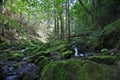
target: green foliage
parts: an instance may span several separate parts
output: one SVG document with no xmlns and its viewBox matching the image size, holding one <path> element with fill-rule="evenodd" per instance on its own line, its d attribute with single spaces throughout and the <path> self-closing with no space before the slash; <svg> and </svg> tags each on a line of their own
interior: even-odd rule
<svg viewBox="0 0 120 80">
<path fill-rule="evenodd" d="M 120 57 L 118 56 L 113 56 L 108 55 L 104 56 L 92 56 L 87 59 L 94 61 L 98 63 L 104 64 L 111 65 L 115 64 L 116 61 L 120 60 Z"/>
<path fill-rule="evenodd" d="M 116 31 L 117 32 L 118 31 L 119 33 L 120 29 L 120 19 L 117 20 L 106 26 L 104 28 L 106 34 L 113 32 L 111 31 Z"/>
<path fill-rule="evenodd" d="M 105 49 L 102 49 L 101 52 L 106 52 L 107 51 L 106 47 Z"/>
<path fill-rule="evenodd" d="M 22 59 L 24 55 L 18 51 L 9 51 L 8 54 L 8 58 L 6 59 L 10 61 L 11 60 L 15 61 L 13 60 L 18 60 Z"/>
<path fill-rule="evenodd" d="M 34 54 L 29 57 L 32 61 L 33 62 L 38 58 L 41 56 L 46 56 L 47 58 L 50 54 L 50 53 L 45 51 L 41 51 L 39 52 Z"/>
<path fill-rule="evenodd" d="M 67 50 L 67 46 L 69 45 L 66 44 L 61 44 L 61 45 L 50 48 L 48 48 L 48 51 L 53 52 L 63 52 Z"/>
<path fill-rule="evenodd" d="M 117 20 L 108 25 L 104 27 L 104 35 L 103 33 L 99 41 L 102 43 L 98 44 L 103 47 L 101 48 L 105 48 L 109 49 L 117 47 L 119 48 L 120 46 L 119 47 L 120 34 L 119 36 L 120 32 L 120 19 L 117 19 Z"/>
<path fill-rule="evenodd" d="M 36 65 L 40 67 L 40 70 L 42 70 L 46 64 L 47 65 L 49 62 L 49 61 L 48 57 L 43 56 L 39 56 L 35 61 L 35 64 L 38 64 Z"/>
<path fill-rule="evenodd" d="M 89 49 L 92 50 L 92 51 L 96 49 L 99 45 L 100 41 L 99 40 L 101 36 L 103 33 L 103 31 L 101 30 L 95 30 L 88 38 L 88 40 L 86 44 L 87 45 L 91 48 Z"/>
<path fill-rule="evenodd" d="M 19 52 L 21 51 L 13 50 L 8 50 L 0 52 L 0 60 L 5 60 L 14 61 L 21 60 L 22 59 L 24 55 L 21 53 Z"/>
<path fill-rule="evenodd" d="M 101 54 L 104 55 L 110 55 L 110 52 L 108 52 L 108 49 L 104 48 L 101 50 Z"/>
<path fill-rule="evenodd" d="M 77 60 L 69 60 L 67 61 L 61 61 L 51 62 L 50 64 L 46 65 L 42 71 L 42 74 L 40 79 L 38 80 L 109 80 L 113 79 L 113 78 L 117 72 L 117 70 L 115 68 L 104 65 L 98 64 L 91 61 Z"/>
<path fill-rule="evenodd" d="M 62 53 L 61 54 L 62 57 L 65 58 L 70 58 L 73 53 L 72 51 L 68 50 Z"/>
</svg>

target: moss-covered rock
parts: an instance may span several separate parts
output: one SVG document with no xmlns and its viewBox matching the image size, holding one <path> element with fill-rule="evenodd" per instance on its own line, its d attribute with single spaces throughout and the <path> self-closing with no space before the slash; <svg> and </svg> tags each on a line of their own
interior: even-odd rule
<svg viewBox="0 0 120 80">
<path fill-rule="evenodd" d="M 113 77 L 117 74 L 117 70 L 115 68 L 105 65 L 98 64 L 94 62 L 90 61 L 80 60 L 70 60 L 66 61 L 59 61 L 51 62 L 50 64 L 46 65 L 42 71 L 42 74 L 40 79 L 38 80 L 116 80 Z M 118 79 L 116 79 L 117 80 L 120 80 L 120 78 Z"/>
<path fill-rule="evenodd" d="M 7 60 L 18 60 L 22 59 L 24 55 L 18 51 L 9 51 L 8 54 Z"/>
<path fill-rule="evenodd" d="M 67 51 L 66 51 L 62 53 L 61 54 L 62 59 L 63 58 L 67 58 L 68 59 L 72 57 L 70 56 L 74 53 L 73 52 L 69 50 Z"/>
<path fill-rule="evenodd" d="M 40 71 L 44 68 L 45 65 L 49 64 L 49 60 L 48 57 L 42 56 L 39 57 L 39 58 L 35 60 L 35 63 L 38 67 L 39 65 Z"/>
<path fill-rule="evenodd" d="M 23 55 L 20 51 L 16 50 L 11 50 L 7 49 L 9 50 L 4 50 L 0 52 L 0 60 L 11 60 L 9 61 L 16 60 L 20 60 L 24 57 L 24 53 Z"/>
<path fill-rule="evenodd" d="M 41 58 L 41 56 L 49 57 L 50 55 L 50 53 L 46 51 L 41 51 L 41 52 L 34 54 L 30 56 L 28 61 L 34 62 L 40 58 Z"/>
<path fill-rule="evenodd" d="M 94 61 L 98 63 L 110 65 L 114 65 L 115 62 L 119 60 L 120 60 L 120 57 L 118 56 L 113 56 L 107 55 L 105 56 L 91 56 L 87 59 Z"/>
</svg>

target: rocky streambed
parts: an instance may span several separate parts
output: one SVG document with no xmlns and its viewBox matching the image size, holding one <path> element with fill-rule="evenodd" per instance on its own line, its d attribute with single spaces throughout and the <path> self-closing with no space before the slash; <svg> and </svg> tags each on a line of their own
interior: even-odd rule
<svg viewBox="0 0 120 80">
<path fill-rule="evenodd" d="M 31 63 L 24 62 L 12 61 L 0 61 L 0 80 L 36 80 L 38 76 L 39 69 L 35 64 Z"/>
</svg>

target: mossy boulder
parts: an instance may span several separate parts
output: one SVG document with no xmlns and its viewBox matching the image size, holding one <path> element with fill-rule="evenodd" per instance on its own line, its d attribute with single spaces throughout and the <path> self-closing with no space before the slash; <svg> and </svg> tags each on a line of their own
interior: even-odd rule
<svg viewBox="0 0 120 80">
<path fill-rule="evenodd" d="M 50 53 L 46 51 L 41 51 L 41 52 L 34 54 L 30 56 L 28 61 L 33 62 L 34 62 L 40 58 L 41 58 L 41 56 L 49 57 L 50 55 Z"/>
<path fill-rule="evenodd" d="M 120 56 L 115 56 L 105 55 L 107 56 L 103 55 L 105 56 L 92 56 L 88 57 L 89 60 L 94 61 L 101 64 L 114 65 L 116 61 L 120 60 Z"/>
<path fill-rule="evenodd" d="M 62 53 L 61 54 L 62 59 L 63 58 L 67 58 L 68 59 L 72 57 L 70 56 L 74 53 L 72 51 L 68 50 Z"/>
<path fill-rule="evenodd" d="M 47 51 L 54 52 L 63 52 L 69 49 L 70 44 L 59 44 L 61 45 L 57 45 L 47 49 L 49 50 Z"/>
<path fill-rule="evenodd" d="M 118 70 L 113 67 L 112 67 L 105 65 L 98 64 L 94 62 L 85 60 L 75 60 L 71 59 L 73 60 L 62 61 L 58 61 L 52 62 L 44 67 L 41 73 L 42 74 L 39 80 L 120 80 L 120 76 L 118 79 L 114 79 L 116 74 L 117 74 L 117 72 Z"/>
<path fill-rule="evenodd" d="M 42 56 L 41 56 L 35 60 L 35 64 L 39 66 L 41 70 L 47 63 L 48 65 L 49 61 L 48 57 Z"/>
<path fill-rule="evenodd" d="M 1 56 L 0 54 L 0 60 L 10 60 L 11 61 L 16 60 L 20 60 L 24 57 L 24 53 L 23 55 L 20 51 L 14 50 L 8 50 L 10 49 L 2 51 L 0 52 Z"/>
</svg>

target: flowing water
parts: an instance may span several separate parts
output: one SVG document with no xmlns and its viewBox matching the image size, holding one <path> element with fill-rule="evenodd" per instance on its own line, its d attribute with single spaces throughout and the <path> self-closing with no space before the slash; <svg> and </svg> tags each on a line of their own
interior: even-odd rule
<svg viewBox="0 0 120 80">
<path fill-rule="evenodd" d="M 78 53 L 78 48 L 76 46 L 74 49 L 75 52 L 74 56 L 79 56 Z"/>
<path fill-rule="evenodd" d="M 27 59 L 27 57 L 22 57 L 24 58 L 20 61 L 0 61 L 0 80 L 20 80 L 25 76 L 26 76 L 26 80 L 33 80 L 37 78 L 38 77 L 39 67 L 37 67 L 34 63 L 30 63 L 23 61 Z M 25 50 L 23 49 L 19 51 L 22 53 L 20 54 L 23 54 Z"/>
<path fill-rule="evenodd" d="M 84 54 L 83 53 L 79 53 L 78 50 L 78 48 L 74 45 L 72 46 L 74 50 L 75 51 L 74 56 L 77 56 L 84 57 Z"/>
</svg>

